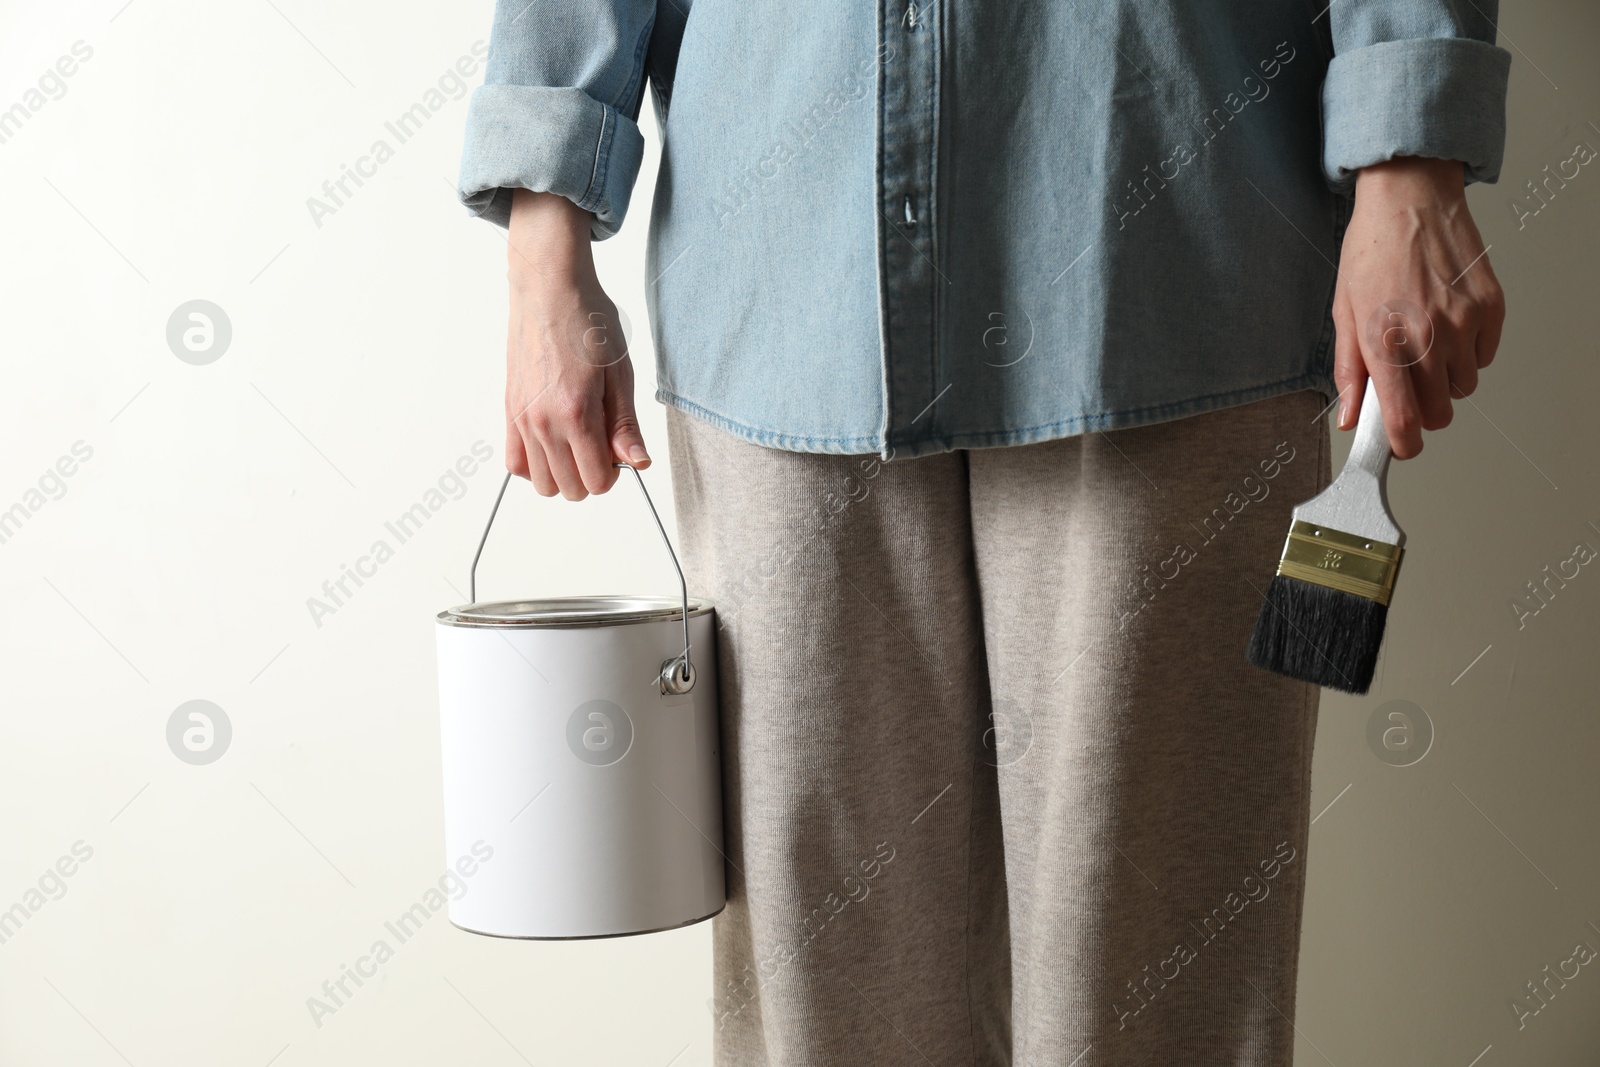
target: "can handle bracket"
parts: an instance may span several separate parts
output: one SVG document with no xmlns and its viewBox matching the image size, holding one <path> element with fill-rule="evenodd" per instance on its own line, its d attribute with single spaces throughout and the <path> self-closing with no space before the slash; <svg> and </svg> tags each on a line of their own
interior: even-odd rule
<svg viewBox="0 0 1600 1067">
<path fill-rule="evenodd" d="M 659 677 L 660 691 L 664 694 L 680 695 L 689 692 L 697 682 L 697 674 L 691 660 L 691 644 L 689 635 L 687 586 L 683 571 L 669 537 L 638 470 L 629 463 L 615 462 L 614 467 L 630 470 L 649 509 L 679 577 L 684 641 L 683 652 L 663 662 Z M 469 599 L 476 604 L 476 570 L 499 507 L 513 475 L 507 470 L 474 556 L 469 577 Z"/>
</svg>

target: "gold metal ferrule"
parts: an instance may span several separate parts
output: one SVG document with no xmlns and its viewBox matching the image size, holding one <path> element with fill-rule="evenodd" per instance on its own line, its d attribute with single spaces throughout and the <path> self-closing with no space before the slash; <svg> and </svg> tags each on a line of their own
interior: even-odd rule
<svg viewBox="0 0 1600 1067">
<path fill-rule="evenodd" d="M 1403 551 L 1401 546 L 1356 536 L 1324 526 L 1296 520 L 1291 525 L 1276 574 L 1356 595 L 1387 606 L 1397 576 Z"/>
</svg>

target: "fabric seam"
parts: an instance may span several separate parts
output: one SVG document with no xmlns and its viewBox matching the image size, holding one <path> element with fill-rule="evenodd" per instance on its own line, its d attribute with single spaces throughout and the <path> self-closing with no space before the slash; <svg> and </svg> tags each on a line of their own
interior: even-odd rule
<svg viewBox="0 0 1600 1067">
<path fill-rule="evenodd" d="M 885 129 L 887 125 L 885 79 L 885 49 L 889 47 L 888 13 L 886 8 L 878 17 L 878 60 L 875 64 L 876 107 L 875 111 L 874 180 L 871 192 L 874 209 L 874 250 L 876 283 L 878 292 L 879 368 L 882 396 L 880 415 L 880 430 L 874 438 L 857 438 L 851 440 L 870 440 L 881 456 L 888 458 L 883 444 L 889 436 L 892 407 L 893 383 L 890 371 L 891 353 L 889 310 L 890 295 L 886 268 L 887 220 L 884 214 L 881 192 L 885 182 Z"/>
<path fill-rule="evenodd" d="M 1320 373 L 1320 368 L 1328 363 L 1329 352 L 1333 345 L 1336 333 L 1333 315 L 1333 307 L 1337 292 L 1338 273 L 1337 260 L 1342 258 L 1342 238 L 1349 221 L 1344 212 L 1348 202 L 1353 207 L 1352 199 L 1335 195 L 1331 200 L 1333 238 L 1336 245 L 1334 274 L 1330 282 L 1323 315 L 1323 322 L 1318 341 L 1312 352 L 1312 373 Z"/>
<path fill-rule="evenodd" d="M 969 1054 L 974 1067 L 978 1065 L 974 1006 L 971 948 L 973 917 L 972 873 L 974 860 L 975 817 L 977 786 L 980 776 L 976 771 L 976 756 L 969 767 L 968 784 L 969 798 L 965 901 L 966 907 L 963 947 L 969 1029 Z M 983 619 L 982 592 L 977 567 L 977 557 L 972 510 L 971 472 L 969 458 L 963 453 L 962 468 L 965 473 L 966 511 L 968 518 L 968 544 L 972 602 L 976 609 L 977 618 L 976 635 L 985 668 L 982 695 L 993 706 L 987 662 L 987 642 Z"/>
<path fill-rule="evenodd" d="M 1064 420 L 1001 431 L 976 431 L 959 433 L 946 438 L 928 438 L 903 443 L 898 447 L 937 446 L 915 454 L 934 450 L 951 451 L 965 447 L 981 447 L 1032 443 L 1046 434 L 1067 427 L 1127 417 L 1157 416 L 1143 421 L 1095 429 L 1136 428 L 1229 406 L 1228 401 L 1249 402 L 1308 387 L 1329 398 L 1338 396 L 1331 374 L 1314 369 L 1293 377 L 1255 386 L 1167 403 L 1073 417 Z M 657 387 L 655 399 L 702 418 L 755 443 L 782 448 L 795 444 L 841 448 L 868 445 L 867 451 L 883 451 L 881 436 L 830 437 L 798 435 L 754 427 L 712 410 L 663 387 Z"/>
<path fill-rule="evenodd" d="M 1301 873 L 1301 889 L 1295 923 L 1294 943 L 1286 980 L 1291 983 L 1292 995 L 1287 1006 L 1291 1019 L 1298 999 L 1298 970 L 1303 932 L 1305 899 L 1310 883 L 1310 860 L 1309 839 L 1311 788 L 1313 779 L 1316 726 L 1313 710 L 1320 702 L 1320 688 L 1307 683 L 1304 691 L 1302 714 L 1305 737 L 1301 797 L 1305 800 L 1300 810 L 1298 833 L 1300 846 L 1304 851 L 1304 862 Z M 1323 467 L 1328 461 L 1328 430 L 1324 422 L 1316 428 L 1318 450 L 1314 487 L 1320 493 L 1324 487 Z M 1287 1037 L 1292 1047 L 1293 1034 Z"/>
<path fill-rule="evenodd" d="M 597 140 L 590 181 L 578 203 L 579 207 L 585 210 L 594 210 L 603 188 L 601 176 L 607 154 L 608 132 L 614 126 L 611 118 L 612 108 L 608 105 L 602 105 L 602 124 Z"/>
<path fill-rule="evenodd" d="M 656 13 L 653 7 L 650 16 L 647 20 L 637 41 L 633 56 L 630 77 L 628 81 L 612 102 L 613 107 L 622 112 L 624 103 L 631 105 L 640 87 L 644 77 L 644 54 L 654 27 Z"/>
<path fill-rule="evenodd" d="M 943 334 L 946 305 L 946 294 L 942 285 L 943 274 L 938 265 L 942 260 L 943 242 L 940 234 L 944 213 L 940 210 L 939 163 L 946 126 L 940 121 L 943 104 L 942 87 L 945 81 L 945 45 L 949 15 L 949 4 L 941 4 L 939 9 L 938 34 L 933 34 L 930 26 L 932 63 L 928 64 L 928 90 L 933 143 L 930 155 L 928 188 L 924 210 L 929 217 L 928 226 L 931 266 L 935 275 L 929 281 L 931 288 L 929 311 L 929 339 L 933 349 L 930 361 L 932 376 L 929 427 L 936 432 L 943 420 L 936 403 L 941 396 L 940 379 L 945 359 L 945 347 Z"/>
</svg>

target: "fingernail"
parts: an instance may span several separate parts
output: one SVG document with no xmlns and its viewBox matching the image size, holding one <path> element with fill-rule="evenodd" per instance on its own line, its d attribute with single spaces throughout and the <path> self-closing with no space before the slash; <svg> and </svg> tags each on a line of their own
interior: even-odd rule
<svg viewBox="0 0 1600 1067">
<path fill-rule="evenodd" d="M 1345 428 L 1349 414 L 1349 406 L 1347 401 L 1341 400 L 1338 408 L 1337 425 L 1341 429 Z"/>
<path fill-rule="evenodd" d="M 642 444 L 635 444 L 630 447 L 628 454 L 631 461 L 637 463 L 645 462 L 649 460 L 648 454 L 645 448 Z"/>
</svg>

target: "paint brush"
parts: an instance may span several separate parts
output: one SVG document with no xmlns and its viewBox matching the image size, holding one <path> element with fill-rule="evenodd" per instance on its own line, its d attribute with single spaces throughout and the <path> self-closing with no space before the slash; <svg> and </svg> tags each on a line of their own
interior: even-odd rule
<svg viewBox="0 0 1600 1067">
<path fill-rule="evenodd" d="M 1271 581 L 1247 651 L 1248 660 L 1258 667 L 1353 694 L 1365 694 L 1370 687 L 1385 628 L 1388 607 L 1401 561 L 1405 537 L 1389 510 L 1385 482 L 1391 455 L 1372 378 L 1368 379 L 1350 455 L 1338 478 L 1326 490 L 1296 508 L 1276 573 Z"/>
</svg>

